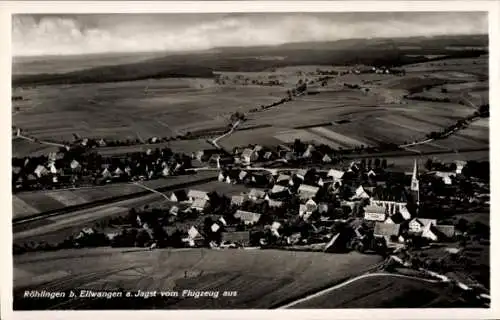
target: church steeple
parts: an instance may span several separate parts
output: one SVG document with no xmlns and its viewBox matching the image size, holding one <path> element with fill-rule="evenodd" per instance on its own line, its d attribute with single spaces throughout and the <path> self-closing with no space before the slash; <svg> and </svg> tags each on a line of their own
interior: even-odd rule
<svg viewBox="0 0 500 320">
<path fill-rule="evenodd" d="M 419 196 L 419 188 L 418 171 L 417 160 L 414 161 L 414 166 L 413 173 L 412 177 L 410 190 L 416 193 L 417 202 L 417 206 L 418 206 L 420 201 Z"/>
</svg>

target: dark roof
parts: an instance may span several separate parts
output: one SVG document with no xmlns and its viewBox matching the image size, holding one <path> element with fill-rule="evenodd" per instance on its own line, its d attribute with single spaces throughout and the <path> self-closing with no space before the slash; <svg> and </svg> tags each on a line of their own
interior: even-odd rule
<svg viewBox="0 0 500 320">
<path fill-rule="evenodd" d="M 187 194 L 185 190 L 178 190 L 173 192 L 173 195 L 174 193 L 178 201 L 184 201 L 188 200 Z"/>
<path fill-rule="evenodd" d="M 392 235 L 398 236 L 400 231 L 400 225 L 398 224 L 378 223 L 378 221 L 375 225 L 374 231 L 374 235 L 381 236 L 394 236 Z"/>
<path fill-rule="evenodd" d="M 448 238 L 452 238 L 455 234 L 455 227 L 452 225 L 435 225 L 437 226 L 433 226 L 437 231 L 440 234 Z"/>
<path fill-rule="evenodd" d="M 373 190 L 372 197 L 375 200 L 384 201 L 407 202 L 408 197 L 407 196 L 405 188 L 399 187 L 387 188 L 382 186 L 378 186 Z"/>
</svg>

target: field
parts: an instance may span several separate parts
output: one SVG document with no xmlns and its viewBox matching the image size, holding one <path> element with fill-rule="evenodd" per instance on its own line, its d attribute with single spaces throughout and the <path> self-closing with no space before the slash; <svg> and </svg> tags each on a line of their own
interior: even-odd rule
<svg viewBox="0 0 500 320">
<path fill-rule="evenodd" d="M 108 198 L 141 192 L 146 189 L 130 183 L 119 183 L 96 187 L 88 187 L 73 189 L 50 191 L 41 191 L 25 192 L 19 193 L 13 196 L 13 217 L 26 217 L 36 213 L 63 208 L 67 206 L 76 205 L 101 200 Z M 175 176 L 142 182 L 143 185 L 152 188 L 156 188 L 165 187 L 211 177 L 215 176 L 215 172 L 205 171 L 201 171 L 194 175 Z"/>
<path fill-rule="evenodd" d="M 83 249 L 70 251 L 22 255 L 14 257 L 14 287 L 16 292 L 22 293 L 24 288 L 52 290 L 66 290 L 78 288 L 105 289 L 115 289 L 152 291 L 159 290 L 181 291 L 186 289 L 203 290 L 237 291 L 236 297 L 202 298 L 183 298 L 135 300 L 121 306 L 150 308 L 155 307 L 183 309 L 240 308 L 270 308 L 294 299 L 332 283 L 336 283 L 347 277 L 358 275 L 382 259 L 374 255 L 346 254 L 342 255 L 302 252 L 247 250 L 223 251 L 201 249 L 144 251 L 138 250 L 129 252 L 113 249 Z M 60 308 L 98 308 L 97 301 L 83 300 L 74 300 L 68 304 L 59 305 Z M 28 303 L 16 294 L 15 308 Z"/>
<path fill-rule="evenodd" d="M 365 278 L 354 282 L 346 286 L 307 301 L 298 304 L 292 307 L 305 309 L 312 308 L 432 308 L 463 307 L 463 302 L 452 295 L 446 284 L 440 284 L 426 283 L 420 280 L 393 277 L 389 275 Z"/>
</svg>

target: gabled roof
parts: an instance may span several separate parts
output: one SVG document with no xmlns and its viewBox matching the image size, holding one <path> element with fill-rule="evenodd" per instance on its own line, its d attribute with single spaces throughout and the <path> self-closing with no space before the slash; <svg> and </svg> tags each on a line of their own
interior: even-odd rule
<svg viewBox="0 0 500 320">
<path fill-rule="evenodd" d="M 402 189 L 397 187 L 389 189 L 382 186 L 379 186 L 374 189 L 372 194 L 372 198 L 373 200 L 384 201 L 391 201 L 403 203 L 407 203 L 407 197 L 406 192 L 403 187 Z"/>
<path fill-rule="evenodd" d="M 208 200 L 199 198 L 195 198 L 195 199 L 192 204 L 191 207 L 197 209 L 204 209 L 207 205 L 208 204 Z"/>
<path fill-rule="evenodd" d="M 208 197 L 208 193 L 204 191 L 194 190 L 189 190 L 188 194 L 187 195 L 188 198 L 194 198 L 194 199 L 198 198 L 203 199 L 207 199 Z"/>
<path fill-rule="evenodd" d="M 280 193 L 288 190 L 288 188 L 280 185 L 274 185 L 272 189 L 271 188 L 271 193 Z"/>
<path fill-rule="evenodd" d="M 415 218 L 410 222 L 416 222 L 420 224 L 421 226 L 425 226 L 429 224 L 434 225 L 434 227 L 437 223 L 437 220 L 435 219 L 417 218 Z"/>
<path fill-rule="evenodd" d="M 306 169 L 301 169 L 297 171 L 296 174 L 298 176 L 305 177 L 306 173 L 307 175 L 308 170 Z"/>
<path fill-rule="evenodd" d="M 392 224 L 376 222 L 375 225 L 374 231 L 374 235 L 379 236 L 395 236 L 399 235 L 400 231 L 400 224 Z"/>
<path fill-rule="evenodd" d="M 231 197 L 231 203 L 234 204 L 238 205 L 243 203 L 244 201 L 244 196 L 240 195 L 235 195 Z"/>
<path fill-rule="evenodd" d="M 247 149 L 244 149 L 241 155 L 241 157 L 251 157 L 254 152 L 255 151 L 249 148 L 245 148 Z"/>
<path fill-rule="evenodd" d="M 292 178 L 288 175 L 280 174 L 277 179 L 276 181 L 278 182 L 283 181 L 288 181 Z"/>
<path fill-rule="evenodd" d="M 246 211 L 241 210 L 237 210 L 237 211 L 234 215 L 235 218 L 239 218 L 240 219 L 246 223 L 255 223 L 259 221 L 261 215 L 257 213 Z"/>
<path fill-rule="evenodd" d="M 385 207 L 381 206 L 380 206 L 369 205 L 365 207 L 364 210 L 367 213 L 380 213 L 384 214 L 387 211 Z"/>
<path fill-rule="evenodd" d="M 327 176 L 330 177 L 332 177 L 336 179 L 342 179 L 345 173 L 346 172 L 335 169 L 330 169 L 328 172 Z"/>
<path fill-rule="evenodd" d="M 319 191 L 319 187 L 303 184 L 301 184 L 298 189 L 298 192 L 301 193 L 310 193 L 315 195 Z"/>
<path fill-rule="evenodd" d="M 278 201 L 270 199 L 268 201 L 269 206 L 272 207 L 280 207 L 284 204 L 283 203 L 282 201 Z"/>
<path fill-rule="evenodd" d="M 175 197 L 177 200 L 178 201 L 184 201 L 188 200 L 187 194 L 186 194 L 185 190 L 177 190 L 171 193 L 173 194 L 170 195 L 175 195 Z"/>
<path fill-rule="evenodd" d="M 366 199 L 371 198 L 362 186 L 360 186 L 356 189 L 355 194 L 352 198 L 353 199 Z"/>
<path fill-rule="evenodd" d="M 260 190 L 254 189 L 253 189 L 249 192 L 249 196 L 252 197 L 259 198 L 263 198 L 266 194 L 265 192 Z"/>
<path fill-rule="evenodd" d="M 448 238 L 452 238 L 455 234 L 455 227 L 452 225 L 434 225 L 435 229 L 441 234 Z"/>
</svg>

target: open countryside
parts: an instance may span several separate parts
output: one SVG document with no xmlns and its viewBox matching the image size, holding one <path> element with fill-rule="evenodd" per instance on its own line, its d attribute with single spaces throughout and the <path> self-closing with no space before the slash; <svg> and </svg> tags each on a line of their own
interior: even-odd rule
<svg viewBox="0 0 500 320">
<path fill-rule="evenodd" d="M 159 309 L 400 308 L 488 307 L 490 286 L 488 36 L 484 34 L 366 39 L 229 48 L 179 54 L 121 57 L 124 63 L 98 62 L 84 55 L 74 59 L 75 67 L 69 69 L 64 59 L 46 58 L 57 73 L 39 72 L 46 69 L 24 59 L 14 61 L 12 104 L 12 170 L 14 281 L 14 308 L 20 310 L 109 309 Z M 24 290 L 147 292 L 195 290 L 237 292 L 236 296 L 194 298 L 153 296 L 148 299 L 23 299 Z"/>
</svg>

